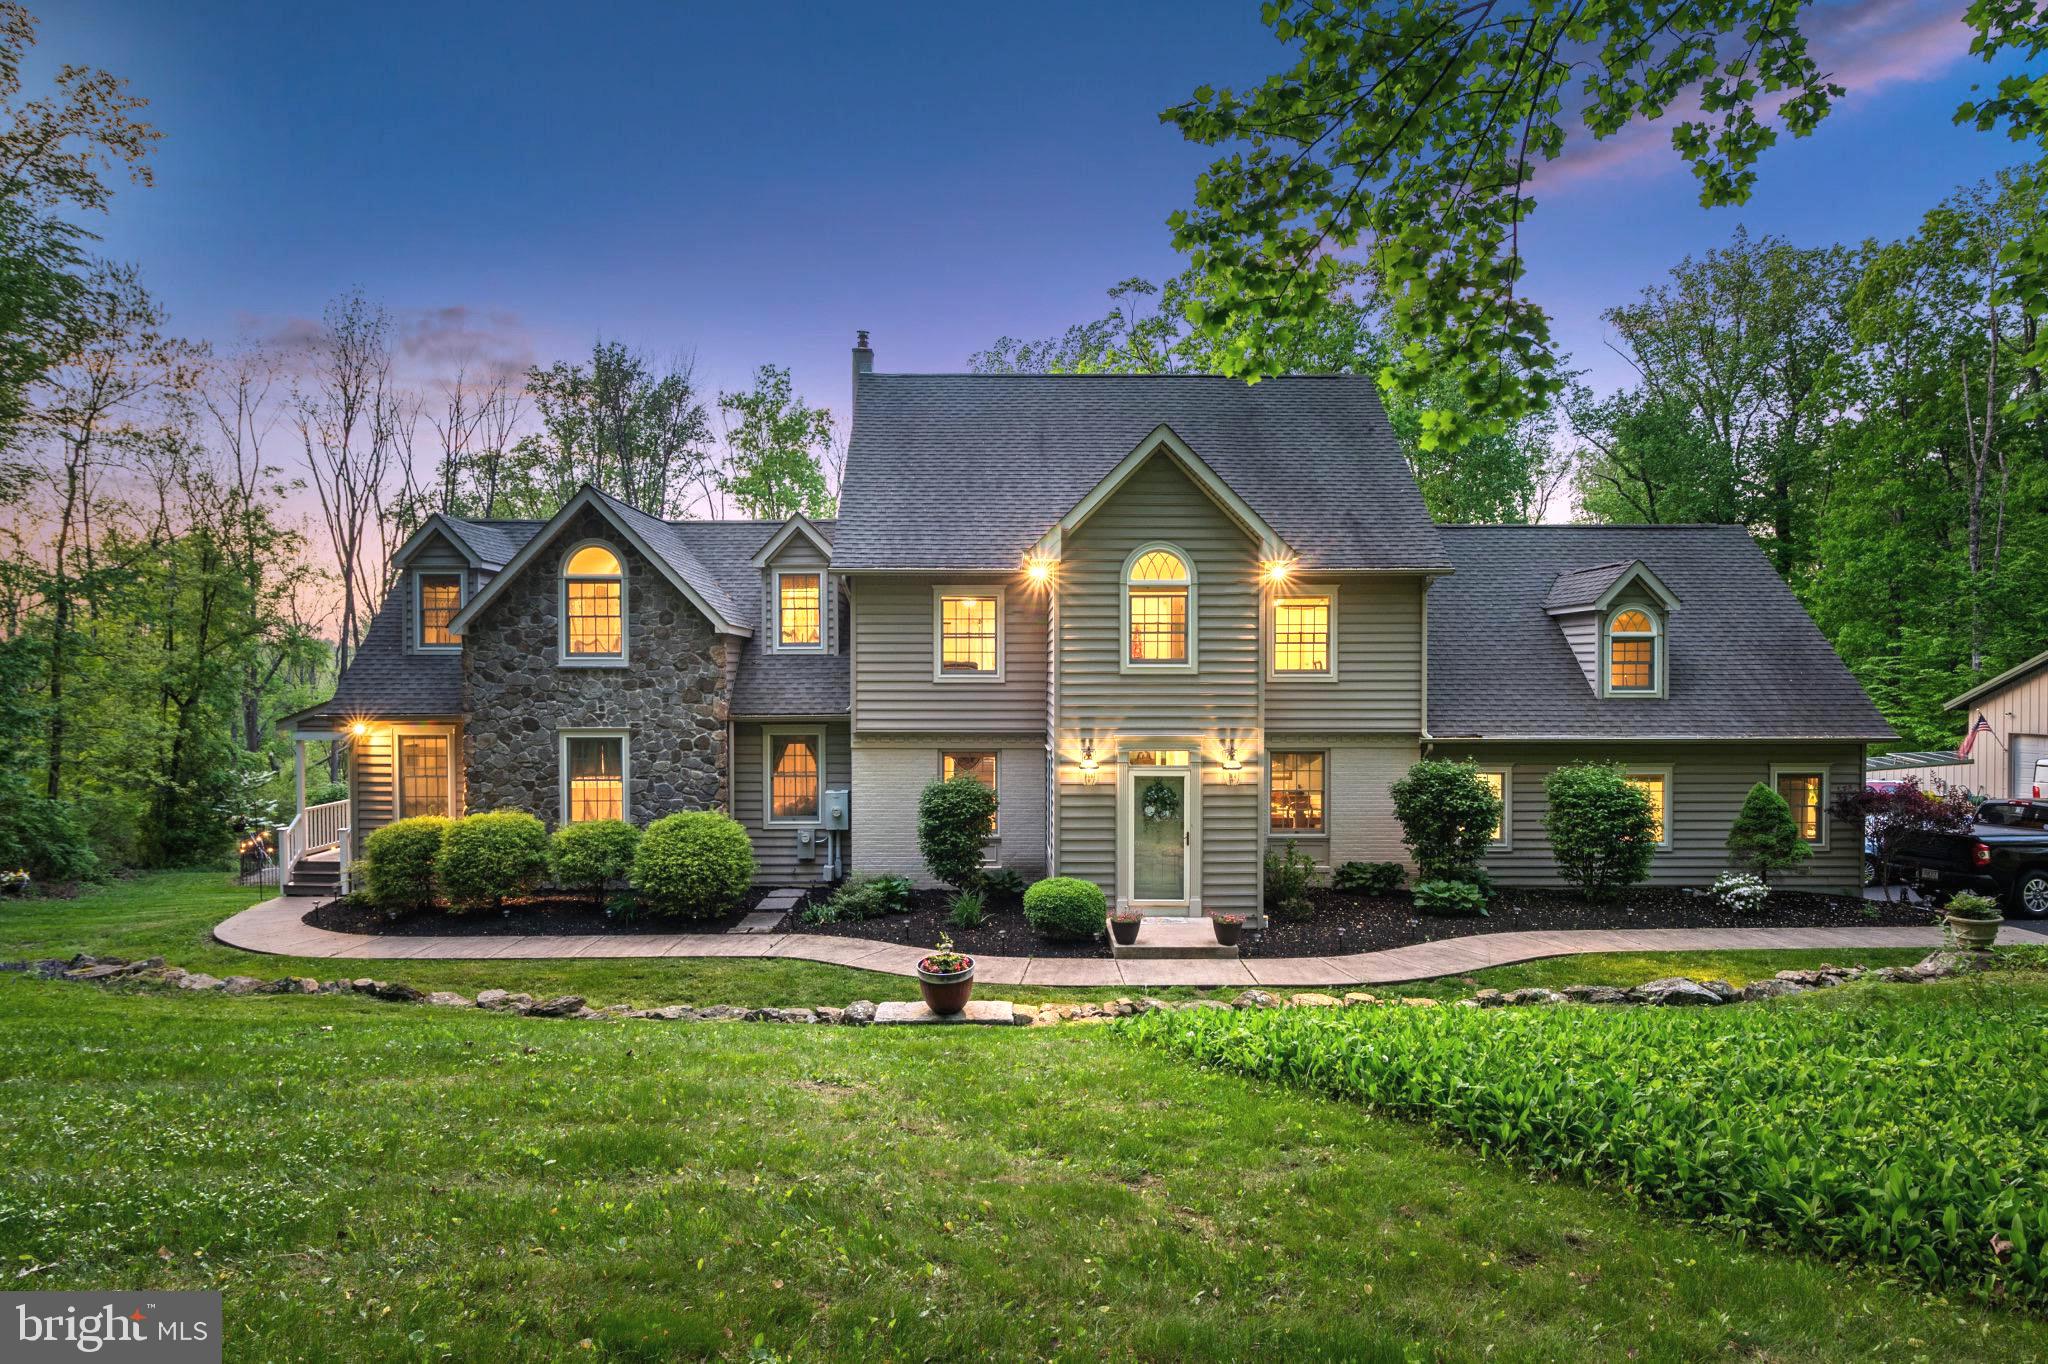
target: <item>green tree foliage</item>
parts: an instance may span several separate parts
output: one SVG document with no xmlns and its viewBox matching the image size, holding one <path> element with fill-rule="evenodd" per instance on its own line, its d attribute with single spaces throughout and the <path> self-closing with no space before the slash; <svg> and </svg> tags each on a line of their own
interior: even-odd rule
<svg viewBox="0 0 2048 1364">
<path fill-rule="evenodd" d="M 1502 803 L 1481 780 L 1473 764 L 1429 758 L 1415 764 L 1390 787 L 1394 816 L 1403 828 L 1403 841 L 1416 862 L 1419 881 L 1453 880 L 1477 883 L 1492 830 L 1502 815 Z"/>
<path fill-rule="evenodd" d="M 498 478 L 498 514 L 542 518 L 552 515 L 586 481 L 654 516 L 679 516 L 702 491 L 711 471 L 709 418 L 688 363 L 661 366 L 620 343 L 598 341 L 588 365 L 564 362 L 529 371 L 526 388 L 542 431 L 519 441 L 508 454 Z"/>
<path fill-rule="evenodd" d="M 813 518 L 834 516 L 836 504 L 824 470 L 833 448 L 833 418 L 828 409 L 808 406 L 793 390 L 789 370 L 765 364 L 757 370 L 753 387 L 745 392 L 720 392 L 717 402 L 726 425 L 727 465 L 720 478 L 721 489 L 750 517 L 780 520 L 797 513 Z"/>
<path fill-rule="evenodd" d="M 919 797 L 917 829 L 920 852 L 926 866 L 937 879 L 963 890 L 979 884 L 992 822 L 997 808 L 997 793 L 971 776 L 961 775 L 948 780 L 928 783 Z"/>
<path fill-rule="evenodd" d="M 1589 899 L 1604 898 L 1645 880 L 1655 853 L 1654 821 L 1648 797 L 1625 780 L 1620 767 L 1587 763 L 1563 766 L 1552 772 L 1545 784 L 1547 808 L 1542 823 L 1561 876 Z"/>
<path fill-rule="evenodd" d="M 1772 872 L 1789 869 L 1803 863 L 1811 856 L 1812 848 L 1800 836 L 1789 805 L 1779 793 L 1761 781 L 1751 787 L 1726 840 L 1727 849 L 1738 864 L 1752 868 L 1767 883 Z"/>
</svg>

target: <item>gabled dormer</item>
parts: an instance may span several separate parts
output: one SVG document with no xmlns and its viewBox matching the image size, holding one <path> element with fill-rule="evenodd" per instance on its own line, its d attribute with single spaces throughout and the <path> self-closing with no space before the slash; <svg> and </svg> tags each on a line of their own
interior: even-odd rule
<svg viewBox="0 0 2048 1364">
<path fill-rule="evenodd" d="M 1590 687 L 1601 697 L 1615 699 L 1664 698 L 1670 691 L 1669 617 L 1680 607 L 1678 599 L 1641 560 L 1623 560 L 1561 572 L 1545 600 L 1545 611 L 1557 621 Z"/>
<path fill-rule="evenodd" d="M 486 576 L 501 566 L 465 535 L 463 524 L 436 512 L 392 556 L 404 607 L 404 649 L 409 654 L 460 654 L 460 640 L 449 627 Z"/>
<path fill-rule="evenodd" d="M 800 514 L 789 517 L 769 538 L 751 561 L 762 572 L 762 635 L 765 651 L 790 654 L 830 654 L 840 651 L 838 591 L 828 567 L 832 551 L 831 542 L 819 527 Z"/>
</svg>

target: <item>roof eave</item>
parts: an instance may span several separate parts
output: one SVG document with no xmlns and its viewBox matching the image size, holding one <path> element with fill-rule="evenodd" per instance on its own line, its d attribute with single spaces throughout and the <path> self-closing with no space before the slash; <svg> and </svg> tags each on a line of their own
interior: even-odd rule
<svg viewBox="0 0 2048 1364">
<path fill-rule="evenodd" d="M 2043 652 L 1944 703 L 1944 710 L 1952 710 L 1964 706 L 2020 680 L 2048 664 L 2048 652 Z"/>
</svg>

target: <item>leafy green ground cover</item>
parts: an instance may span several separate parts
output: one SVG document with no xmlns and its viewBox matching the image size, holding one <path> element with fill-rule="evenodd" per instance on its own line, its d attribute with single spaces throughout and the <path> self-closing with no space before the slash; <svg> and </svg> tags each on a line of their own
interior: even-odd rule
<svg viewBox="0 0 2048 1364">
<path fill-rule="evenodd" d="M 1259 1359 L 2022 1360 L 2048 1356 L 2048 1321 L 1910 1289 L 1812 1257 L 1761 1249 L 1631 1208 L 1610 1194 L 1484 1158 L 1363 1107 L 1187 1064 L 1098 1028 L 945 1031 L 549 1021 L 377 1004 L 349 997 L 236 999 L 108 990 L 0 976 L 0 1255 L 10 1286 L 212 1288 L 224 1292 L 229 1360 Z M 1860 1007 L 1925 1023 L 1928 998 L 1859 988 Z M 1955 1007 L 2011 1004 L 1958 991 Z"/>
<path fill-rule="evenodd" d="M 1632 1200 L 1762 1241 L 1871 1263 L 1931 1287 L 2038 1305 L 2048 1300 L 2048 1102 L 2048 981 L 2005 973 L 1931 986 L 1840 989 L 1765 1005 L 1697 1010 L 1606 1009 L 1254 1011 L 1159 1014 L 1134 1021 L 1133 1034 L 1175 1056 L 1417 1118 L 1476 1147 L 1546 1174 L 1620 1187 Z"/>
<path fill-rule="evenodd" d="M 865 998 L 878 1001 L 917 998 L 915 980 L 808 962 L 735 959 L 622 959 L 482 961 L 409 960 L 354 963 L 258 955 L 225 947 L 210 937 L 213 926 L 268 893 L 234 884 L 231 877 L 213 872 L 175 872 L 116 881 L 73 900 L 0 901 L 0 960 L 61 956 L 82 952 L 137 957 L 159 955 L 190 970 L 229 974 L 331 976 L 369 972 L 431 990 L 475 991 L 495 987 L 541 994 L 576 993 L 602 1003 L 816 1007 Z M 1627 954 L 1548 959 L 1450 979 L 1385 987 L 1391 993 L 1453 997 L 1469 994 L 1476 984 L 1505 989 L 1575 983 L 1628 985 L 1677 973 L 1719 977 L 1737 984 L 1790 967 L 1819 965 L 1824 960 L 1869 966 L 1911 963 L 1925 954 L 1918 951 L 1874 951 Z M 1017 1000 L 1098 1000 L 1134 993 L 1127 989 L 1002 988 L 1000 996 Z M 1148 992 L 1163 998 L 1189 998 L 1230 992 L 1162 988 Z"/>
</svg>

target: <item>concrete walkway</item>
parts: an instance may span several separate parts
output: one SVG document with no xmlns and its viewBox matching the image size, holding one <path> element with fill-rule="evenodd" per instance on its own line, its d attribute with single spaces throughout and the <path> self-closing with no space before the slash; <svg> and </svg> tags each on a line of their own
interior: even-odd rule
<svg viewBox="0 0 2048 1364">
<path fill-rule="evenodd" d="M 977 956 L 977 983 L 1055 987 L 1297 987 L 1384 984 L 1468 973 L 1531 959 L 1590 953 L 1779 949 L 1937 948 L 1943 940 L 1938 927 L 1872 927 L 1783 929 L 1672 929 L 1517 932 L 1472 935 L 1372 952 L 1325 957 L 1248 959 L 1229 961 Z M 575 958 L 787 957 L 910 977 L 925 949 L 836 936 L 797 933 L 478 937 L 474 936 L 374 936 L 326 931 L 300 922 L 317 900 L 285 897 L 255 905 L 218 925 L 213 936 L 226 945 L 257 953 L 332 959 L 515 960 Z M 2001 941 L 2042 941 L 2038 934 L 2008 924 Z"/>
</svg>

